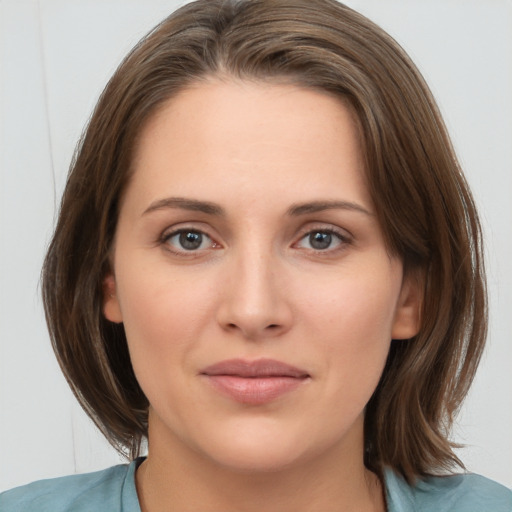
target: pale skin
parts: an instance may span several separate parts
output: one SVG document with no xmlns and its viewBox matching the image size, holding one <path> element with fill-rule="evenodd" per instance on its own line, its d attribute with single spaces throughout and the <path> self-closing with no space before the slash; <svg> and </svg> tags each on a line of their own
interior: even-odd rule
<svg viewBox="0 0 512 512">
<path fill-rule="evenodd" d="M 135 374 L 149 401 L 149 456 L 137 470 L 136 481 L 142 512 L 178 511 L 229 512 L 381 511 L 385 509 L 383 485 L 363 464 L 363 411 L 379 380 L 392 339 L 408 339 L 419 331 L 420 288 L 403 271 L 401 260 L 388 252 L 365 182 L 362 157 L 352 113 L 338 98 L 292 85 L 266 84 L 213 78 L 186 89 L 167 102 L 144 127 L 134 161 L 134 174 L 123 199 L 112 254 L 112 272 L 105 280 L 104 315 L 111 321 L 124 323 Z M 303 369 L 308 375 L 297 388 L 261 404 L 240 403 L 214 389 L 201 372 L 205 367 L 232 358 L 253 361 L 267 357 Z"/>
</svg>

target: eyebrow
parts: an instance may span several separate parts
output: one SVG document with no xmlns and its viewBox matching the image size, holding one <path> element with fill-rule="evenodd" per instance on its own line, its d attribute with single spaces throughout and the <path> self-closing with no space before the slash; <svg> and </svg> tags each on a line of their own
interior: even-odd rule
<svg viewBox="0 0 512 512">
<path fill-rule="evenodd" d="M 350 201 L 339 201 L 335 200 L 333 201 L 316 201 L 292 205 L 288 210 L 288 215 L 293 216 L 299 216 L 301 215 L 315 213 L 327 210 L 335 209 L 352 210 L 369 216 L 373 216 L 375 215 L 361 205 Z"/>
<path fill-rule="evenodd" d="M 223 208 L 215 203 L 188 198 L 176 197 L 170 197 L 155 201 L 145 210 L 142 215 L 155 211 L 169 208 L 173 208 L 201 212 L 209 215 L 224 216 L 225 212 Z M 337 209 L 350 210 L 362 213 L 369 216 L 374 215 L 362 206 L 356 203 L 348 201 L 335 201 L 317 201 L 295 204 L 290 207 L 287 211 L 288 216 L 299 216 L 328 210 Z"/>
<path fill-rule="evenodd" d="M 170 197 L 155 201 L 141 214 L 144 215 L 154 211 L 170 208 L 184 209 L 185 210 L 200 212 L 211 215 L 221 216 L 225 215 L 223 208 L 214 203 L 187 198 L 175 197 Z"/>
</svg>

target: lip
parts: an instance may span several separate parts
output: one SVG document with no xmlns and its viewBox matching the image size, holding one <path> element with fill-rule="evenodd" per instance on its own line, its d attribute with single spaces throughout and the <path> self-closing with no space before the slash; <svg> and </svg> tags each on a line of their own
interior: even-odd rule
<svg viewBox="0 0 512 512">
<path fill-rule="evenodd" d="M 232 359 L 219 362 L 207 367 L 200 372 L 214 389 L 224 395 L 238 402 L 253 405 L 261 405 L 272 401 L 283 395 L 296 390 L 311 377 L 306 371 L 283 362 L 271 359 L 262 359 L 251 361 L 240 359 Z"/>
</svg>

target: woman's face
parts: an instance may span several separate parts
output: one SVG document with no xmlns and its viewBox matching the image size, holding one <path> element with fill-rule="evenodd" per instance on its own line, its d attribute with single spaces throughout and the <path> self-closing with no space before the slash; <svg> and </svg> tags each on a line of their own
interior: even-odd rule
<svg viewBox="0 0 512 512">
<path fill-rule="evenodd" d="M 342 102 L 325 94 L 293 86 L 210 80 L 183 91 L 159 110 L 142 132 L 134 163 L 134 174 L 122 202 L 113 253 L 113 274 L 105 278 L 105 317 L 124 324 L 133 366 L 139 382 L 150 403 L 150 448 L 186 453 L 238 470 L 272 470 L 321 458 L 351 455 L 362 460 L 364 408 L 379 381 L 392 338 L 409 338 L 417 333 L 419 293 L 403 276 L 401 262 L 387 251 L 364 179 L 363 161 L 352 115 Z"/>
</svg>

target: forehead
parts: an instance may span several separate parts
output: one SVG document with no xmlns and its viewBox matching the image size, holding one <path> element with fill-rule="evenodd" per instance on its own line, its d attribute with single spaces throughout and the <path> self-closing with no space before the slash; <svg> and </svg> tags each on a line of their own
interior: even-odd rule
<svg viewBox="0 0 512 512">
<path fill-rule="evenodd" d="M 262 193 L 271 184 L 274 189 L 280 189 L 282 196 L 308 191 L 310 195 L 332 195 L 332 199 L 339 199 L 339 193 L 356 194 L 363 202 L 370 203 L 364 182 L 364 165 L 359 143 L 357 123 L 352 112 L 341 100 L 326 93 L 289 84 L 274 84 L 212 79 L 198 83 L 182 91 L 162 105 L 141 131 L 133 163 L 133 180 L 139 193 L 161 191 L 172 186 L 174 193 L 190 192 L 187 187 L 193 184 L 197 193 L 204 193 L 220 182 L 237 185 L 239 193 L 260 188 Z"/>
</svg>

